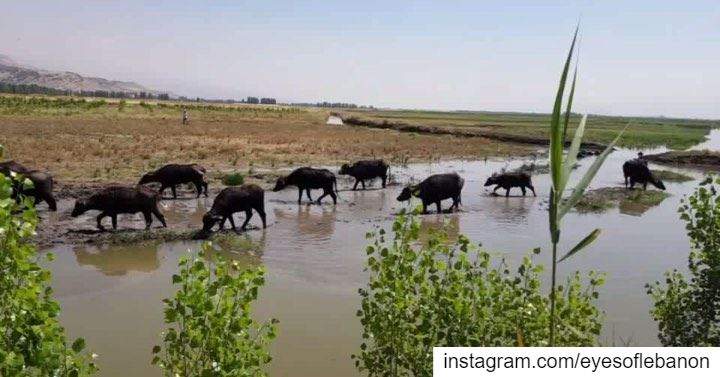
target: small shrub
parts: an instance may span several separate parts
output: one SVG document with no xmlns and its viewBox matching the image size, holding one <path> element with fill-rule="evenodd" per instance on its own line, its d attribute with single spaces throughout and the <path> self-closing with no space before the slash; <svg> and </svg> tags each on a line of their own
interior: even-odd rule
<svg viewBox="0 0 720 377">
<path fill-rule="evenodd" d="M 273 319 L 260 324 L 252 318 L 251 306 L 258 296 L 258 289 L 265 284 L 263 267 L 244 270 L 235 262 L 229 264 L 219 255 L 209 255 L 213 251 L 210 243 L 205 243 L 201 255 L 192 258 L 182 257 L 179 262 L 180 272 L 172 277 L 172 281 L 178 288 L 174 298 L 164 300 L 165 323 L 170 325 L 163 336 L 163 346 L 155 346 L 152 351 L 155 355 L 152 362 L 161 368 L 165 376 L 173 377 L 216 376 L 265 376 L 264 366 L 272 361 L 267 348 L 276 335 L 277 320 Z M 206 255 L 210 261 L 201 257 Z"/>
<path fill-rule="evenodd" d="M 41 267 L 38 262 L 37 250 L 30 238 L 34 236 L 37 223 L 37 216 L 30 199 L 18 204 L 11 197 L 13 180 L 0 173 L 0 333 L 0 376 L 87 376 L 93 374 L 98 370 L 85 350 L 85 342 L 81 337 L 69 344 L 64 331 L 58 320 L 60 308 L 57 302 L 53 299 L 50 284 L 51 277 L 50 272 Z M 0 160 L 2 157 L 2 150 L 0 146 Z M 48 258 L 52 259 L 52 255 L 48 253 Z"/>
<path fill-rule="evenodd" d="M 244 184 L 244 177 L 241 173 L 237 172 L 232 172 L 234 173 L 227 174 L 222 177 L 222 183 L 227 186 L 238 186 Z"/>
<path fill-rule="evenodd" d="M 393 222 L 391 238 L 383 228 L 367 234 L 374 241 L 367 248 L 367 268 L 370 274 L 368 286 L 359 290 L 362 301 L 357 313 L 363 328 L 363 340 L 359 353 L 353 356 L 357 368 L 371 376 L 432 376 L 432 347 L 440 346 L 547 346 L 549 342 L 550 297 L 542 291 L 540 276 L 544 267 L 535 263 L 532 255 L 526 257 L 513 273 L 504 260 L 494 260 L 488 253 L 477 250 L 463 234 L 456 243 L 449 242 L 446 231 L 431 234 L 427 242 L 419 243 L 420 224 L 417 218 L 401 212 Z M 555 335 L 555 344 L 559 346 L 596 346 L 603 316 L 594 304 L 598 296 L 597 288 L 604 283 L 604 275 L 590 272 L 588 284 L 584 284 L 579 273 L 575 273 L 556 289 L 555 296 L 559 322 Z"/>
<path fill-rule="evenodd" d="M 720 178 L 707 178 L 699 186 L 692 195 L 682 200 L 679 211 L 681 219 L 685 221 L 692 248 L 688 258 L 689 279 L 676 269 L 665 274 L 665 285 L 658 282 L 647 285 L 648 293 L 655 303 L 651 313 L 659 328 L 659 340 L 665 346 L 687 347 L 696 346 L 720 346 L 720 193 Z"/>
<path fill-rule="evenodd" d="M 126 108 L 127 103 L 125 99 L 121 99 L 118 104 L 118 111 L 121 112 Z"/>
</svg>

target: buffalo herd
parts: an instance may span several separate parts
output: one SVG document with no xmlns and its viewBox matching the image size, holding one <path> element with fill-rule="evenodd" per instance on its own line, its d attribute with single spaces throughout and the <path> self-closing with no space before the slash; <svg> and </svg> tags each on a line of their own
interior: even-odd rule
<svg viewBox="0 0 720 377">
<path fill-rule="evenodd" d="M 198 198 L 203 194 L 208 197 L 207 170 L 198 164 L 170 164 L 143 175 L 137 186 L 109 186 L 90 195 L 76 200 L 71 216 L 76 217 L 90 210 L 100 211 L 97 217 L 97 228 L 103 231 L 102 220 L 106 217 L 111 217 L 113 229 L 117 229 L 117 214 L 143 213 L 147 230 L 151 227 L 153 215 L 167 228 L 165 218 L 159 207 L 163 191 L 170 187 L 173 198 L 177 198 L 176 186 L 182 184 L 193 184 Z M 240 229 L 244 230 L 255 212 L 261 217 L 263 228 L 267 227 L 264 206 L 264 189 L 252 183 L 236 187 L 227 187 L 217 195 L 210 210 L 203 216 L 201 236 L 207 237 L 216 224 L 222 229 L 228 219 L 233 230 L 237 229 L 232 214 L 244 211 L 245 219 Z M 460 207 L 464 179 L 455 172 L 431 175 L 419 183 L 404 186 L 396 200 L 402 202 L 417 196 L 421 201 L 425 214 L 429 205 L 435 204 L 438 213 L 442 213 L 441 201 L 448 199 L 452 200 L 449 212 Z M 329 170 L 306 167 L 294 169 L 289 175 L 278 178 L 273 191 L 277 192 L 293 185 L 298 189 L 298 205 L 302 202 L 303 191 L 312 203 L 311 189 L 320 189 L 324 192 L 315 200 L 319 204 L 328 195 L 336 205 L 338 195 L 336 175 Z M 13 186 L 13 197 L 27 196 L 35 198 L 35 204 L 46 202 L 52 212 L 57 210 L 56 201 L 53 195 L 53 177 L 48 173 L 30 169 L 14 161 L 0 162 L 0 173 L 7 176 L 20 175 L 31 181 L 32 185 L 16 182 Z M 351 164 L 342 164 L 339 175 L 347 175 L 355 179 L 353 190 L 357 190 L 359 184 L 366 189 L 366 181 L 379 178 L 386 189 L 390 166 L 384 160 L 362 160 Z M 647 162 L 640 153 L 638 158 L 626 161 L 622 167 L 626 188 L 633 189 L 636 184 L 641 184 L 646 190 L 648 182 L 659 189 L 665 190 L 663 182 L 656 178 L 647 166 Z M 526 196 L 526 188 L 536 195 L 530 174 L 523 172 L 505 172 L 489 176 L 484 186 L 494 186 L 493 194 L 502 187 L 507 198 L 511 188 L 518 187 Z M 157 183 L 161 186 L 157 191 L 145 186 L 150 183 Z"/>
</svg>

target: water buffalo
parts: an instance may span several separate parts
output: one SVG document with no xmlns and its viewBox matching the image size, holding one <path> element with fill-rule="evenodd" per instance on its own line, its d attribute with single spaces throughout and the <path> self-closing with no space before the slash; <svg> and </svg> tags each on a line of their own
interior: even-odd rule
<svg viewBox="0 0 720 377">
<path fill-rule="evenodd" d="M 441 200 L 452 198 L 453 202 L 449 210 L 457 209 L 461 201 L 461 192 L 465 180 L 456 173 L 434 174 L 418 184 L 405 187 L 397 198 L 398 201 L 404 201 L 408 200 L 413 196 L 420 198 L 423 205 L 423 213 L 427 213 L 427 206 L 432 203 L 436 204 L 438 213 L 442 213 L 441 206 Z"/>
<path fill-rule="evenodd" d="M 649 169 L 646 161 L 638 159 L 627 160 L 623 165 L 623 171 L 626 188 L 633 189 L 635 184 L 639 183 L 643 184 L 643 190 L 646 190 L 648 182 L 653 184 L 657 189 L 665 190 L 666 188 L 663 182 L 655 177 Z"/>
<path fill-rule="evenodd" d="M 20 174 L 32 182 L 34 187 L 28 188 L 23 187 L 22 183 L 18 182 L 13 186 L 13 196 L 17 197 L 18 193 L 24 196 L 35 197 L 35 205 L 45 201 L 52 212 L 57 210 L 56 200 L 53 195 L 53 190 L 54 182 L 52 176 L 47 173 L 35 170 L 31 170 L 20 164 L 14 161 L 7 161 L 0 163 L 0 174 L 8 176 L 12 173 Z"/>
<path fill-rule="evenodd" d="M 382 187 L 386 188 L 387 174 L 389 167 L 383 160 L 364 160 L 355 162 L 353 165 L 343 164 L 339 172 L 340 175 L 349 175 L 356 179 L 352 190 L 357 190 L 358 183 L 362 183 L 362 188 L 365 189 L 365 180 L 380 178 L 382 179 Z"/>
<path fill-rule="evenodd" d="M 251 218 L 253 208 L 260 216 L 263 224 L 263 228 L 266 228 L 266 215 L 264 209 L 264 192 L 262 188 L 253 184 L 249 184 L 238 187 L 229 187 L 222 190 L 215 199 L 211 208 L 203 217 L 203 227 L 202 232 L 208 235 L 215 224 L 220 223 L 220 229 L 224 228 L 225 221 L 229 219 L 232 229 L 236 230 L 235 224 L 233 218 L 233 213 L 244 211 L 246 216 L 244 222 L 241 227 L 243 231 Z"/>
<path fill-rule="evenodd" d="M 532 191 L 534 196 L 536 195 L 531 179 L 530 175 L 524 172 L 509 172 L 507 173 L 495 174 L 487 179 L 484 185 L 485 187 L 493 185 L 497 185 L 492 192 L 495 193 L 501 187 L 506 190 L 506 197 L 508 197 L 512 187 L 520 187 L 524 197 L 526 194 L 526 187 Z"/>
<path fill-rule="evenodd" d="M 170 186 L 173 194 L 173 198 L 177 198 L 176 185 L 186 183 L 191 183 L 195 185 L 197 192 L 197 197 L 199 198 L 204 189 L 204 193 L 207 198 L 208 194 L 208 185 L 205 180 L 206 169 L 198 164 L 168 164 L 152 172 L 145 174 L 138 183 L 142 184 L 157 182 L 161 185 L 159 192 L 161 196 L 164 190 Z"/>
<path fill-rule="evenodd" d="M 303 191 L 306 190 L 307 196 L 310 201 L 313 201 L 310 192 L 311 189 L 323 189 L 323 195 L 316 200 L 319 205 L 322 199 L 329 194 L 332 198 L 334 204 L 337 204 L 337 185 L 335 175 L 327 169 L 317 169 L 309 167 L 302 167 L 296 169 L 287 176 L 278 178 L 273 191 L 277 192 L 289 186 L 296 186 L 299 190 L 298 203 L 300 205 Z"/>
<path fill-rule="evenodd" d="M 111 216 L 113 229 L 117 229 L 117 214 L 134 214 L 139 212 L 143 213 L 146 225 L 146 229 L 149 229 L 152 223 L 152 215 L 154 214 L 166 228 L 167 226 L 164 216 L 160 211 L 158 207 L 161 198 L 159 193 L 155 192 L 144 186 L 139 185 L 135 187 L 113 186 L 108 187 L 88 197 L 77 200 L 71 215 L 73 217 L 77 217 L 89 210 L 98 210 L 102 212 L 97 216 L 97 228 L 103 232 L 104 229 L 101 222 L 104 217 Z"/>
</svg>

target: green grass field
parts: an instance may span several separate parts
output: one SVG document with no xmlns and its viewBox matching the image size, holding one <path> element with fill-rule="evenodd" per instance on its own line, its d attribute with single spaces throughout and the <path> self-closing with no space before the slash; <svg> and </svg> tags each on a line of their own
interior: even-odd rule
<svg viewBox="0 0 720 377">
<path fill-rule="evenodd" d="M 486 134 L 526 136 L 547 139 L 549 132 L 550 114 L 485 112 L 446 112 L 430 111 L 354 110 L 340 112 L 343 116 L 354 117 L 375 122 L 384 122 L 397 123 L 454 129 L 471 130 Z M 585 135 L 585 141 L 604 143 L 609 143 L 629 122 L 630 126 L 620 142 L 621 146 L 643 148 L 660 146 L 664 145 L 673 149 L 684 149 L 703 141 L 710 130 L 720 126 L 720 121 L 688 119 L 627 117 L 589 115 Z M 576 125 L 580 119 L 579 115 L 573 114 L 571 122 Z"/>
</svg>

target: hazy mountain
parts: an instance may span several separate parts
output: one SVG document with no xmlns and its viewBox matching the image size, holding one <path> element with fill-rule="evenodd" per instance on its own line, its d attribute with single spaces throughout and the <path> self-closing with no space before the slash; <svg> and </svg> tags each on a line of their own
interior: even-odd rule
<svg viewBox="0 0 720 377">
<path fill-rule="evenodd" d="M 94 91 L 99 90 L 104 91 L 127 92 L 140 92 L 159 93 L 158 91 L 150 90 L 134 82 L 118 81 L 95 77 L 86 77 L 73 72 L 63 72 L 43 70 L 18 64 L 13 59 L 6 55 L 0 54 L 0 82 L 15 84 L 24 84 L 28 85 L 35 84 L 41 86 L 64 90 L 78 91 L 82 90 L 87 91 Z"/>
</svg>

